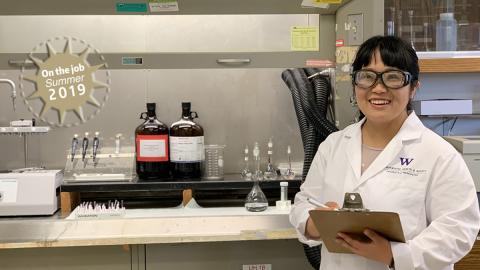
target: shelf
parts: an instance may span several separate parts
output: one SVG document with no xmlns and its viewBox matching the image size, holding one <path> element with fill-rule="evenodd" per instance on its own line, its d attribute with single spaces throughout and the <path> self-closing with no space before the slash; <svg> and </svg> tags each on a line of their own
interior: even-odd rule
<svg viewBox="0 0 480 270">
<path fill-rule="evenodd" d="M 435 118 L 458 118 L 480 118 L 480 114 L 462 114 L 460 115 L 419 115 L 420 117 Z"/>
<path fill-rule="evenodd" d="M 115 182 L 109 181 L 87 182 L 81 182 L 77 183 L 73 182 L 63 183 L 61 186 L 61 192 L 116 192 L 149 191 L 183 190 L 186 189 L 208 189 L 221 190 L 238 189 L 251 188 L 253 181 L 241 180 L 240 175 L 234 174 L 232 175 L 226 175 L 224 180 L 203 180 L 198 179 L 178 180 L 170 179 L 166 181 L 139 181 L 135 179 L 129 182 Z M 263 180 L 259 182 L 262 188 L 279 188 L 279 182 L 284 181 L 289 182 L 289 188 L 299 188 L 302 180 L 299 178 L 294 180 Z"/>
<path fill-rule="evenodd" d="M 111 0 L 84 0 L 80 1 L 72 0 L 54 0 L 32 1 L 2 0 L 2 7 L 0 10 L 0 15 L 108 15 L 112 14 L 117 15 L 177 15 L 206 14 L 334 14 L 339 7 L 351 1 L 352 0 L 343 0 L 341 4 L 330 4 L 328 8 L 304 8 L 301 6 L 302 0 L 245 0 L 241 1 L 231 0 L 186 0 L 178 1 L 179 12 L 162 12 L 152 13 L 147 10 L 146 12 L 116 12 L 116 4 L 123 1 Z M 138 3 L 149 5 L 143 0 L 131 0 L 126 2 L 131 3 Z"/>
<path fill-rule="evenodd" d="M 188 201 L 192 196 L 201 207 L 220 207 L 243 206 L 246 197 L 255 182 L 252 181 L 242 180 L 239 174 L 233 174 L 231 175 L 225 175 L 225 179 L 216 181 L 195 179 L 184 180 L 152 181 L 146 181 L 140 182 L 135 179 L 130 182 L 99 182 L 65 183 L 61 185 L 62 201 L 62 212 L 67 213 L 74 209 L 77 204 L 83 201 L 89 201 L 104 202 L 116 200 L 123 201 L 126 208 L 148 208 L 155 207 L 160 208 L 177 206 L 183 201 Z M 302 182 L 300 178 L 293 180 L 266 180 L 260 181 L 260 185 L 268 200 L 270 206 L 274 206 L 280 195 L 280 181 L 286 181 L 289 183 L 288 190 L 288 198 L 292 200 L 299 190 Z"/>
<path fill-rule="evenodd" d="M 424 59 L 419 59 L 420 71 L 422 73 L 461 73 L 480 72 L 480 57 L 476 57 L 474 58 L 446 58 Z"/>
<path fill-rule="evenodd" d="M 0 127 L 0 134 L 8 135 L 27 134 L 36 134 L 47 133 L 50 129 L 50 127 L 42 127 L 38 126 L 40 127 Z"/>
</svg>

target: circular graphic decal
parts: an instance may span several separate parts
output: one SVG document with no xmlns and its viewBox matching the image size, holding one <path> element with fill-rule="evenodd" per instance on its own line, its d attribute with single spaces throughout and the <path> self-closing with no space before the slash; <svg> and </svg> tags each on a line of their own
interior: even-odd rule
<svg viewBox="0 0 480 270">
<path fill-rule="evenodd" d="M 107 101 L 110 88 L 110 73 L 105 59 L 98 51 L 82 40 L 70 37 L 56 37 L 36 46 L 29 55 L 37 69 L 34 74 L 29 74 L 30 70 L 22 68 L 20 84 L 21 93 L 28 108 L 34 115 L 52 126 L 61 126 L 68 127 L 78 125 L 87 121 L 98 114 Z M 34 83 L 30 89 L 23 83 L 23 79 Z M 63 46 L 63 50 L 59 52 L 55 46 Z M 78 49 L 79 53 L 74 53 L 74 48 Z M 68 112 L 74 112 L 70 116 Z"/>
</svg>

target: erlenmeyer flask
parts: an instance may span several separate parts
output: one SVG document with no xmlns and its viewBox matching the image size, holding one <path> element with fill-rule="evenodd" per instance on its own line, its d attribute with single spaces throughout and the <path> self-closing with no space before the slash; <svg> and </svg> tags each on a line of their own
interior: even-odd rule
<svg viewBox="0 0 480 270">
<path fill-rule="evenodd" d="M 258 180 L 255 180 L 253 186 L 251 190 L 247 196 L 245 202 L 245 206 L 246 210 L 253 212 L 259 212 L 264 211 L 268 208 L 268 203 L 267 199 L 265 195 L 261 189 Z"/>
</svg>

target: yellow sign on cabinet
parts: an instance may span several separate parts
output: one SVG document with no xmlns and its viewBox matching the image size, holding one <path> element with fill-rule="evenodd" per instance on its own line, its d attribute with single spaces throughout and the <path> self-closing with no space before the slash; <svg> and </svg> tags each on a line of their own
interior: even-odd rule
<svg viewBox="0 0 480 270">
<path fill-rule="evenodd" d="M 291 30 L 291 51 L 319 51 L 319 27 L 308 27 L 294 26 Z"/>
</svg>

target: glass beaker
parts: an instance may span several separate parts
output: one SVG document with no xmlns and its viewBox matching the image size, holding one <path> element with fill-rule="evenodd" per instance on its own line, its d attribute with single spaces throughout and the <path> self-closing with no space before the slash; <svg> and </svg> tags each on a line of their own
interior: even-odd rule
<svg viewBox="0 0 480 270">
<path fill-rule="evenodd" d="M 258 180 L 254 180 L 254 184 L 251 190 L 247 196 L 245 202 L 245 209 L 251 212 L 258 212 L 265 211 L 268 207 L 268 201 L 265 195 L 261 189 Z"/>
<path fill-rule="evenodd" d="M 224 163 L 223 152 L 226 145 L 205 145 L 205 162 L 204 173 L 203 178 L 209 180 L 218 180 L 223 179 L 224 175 Z"/>
</svg>

